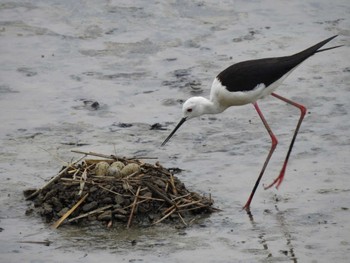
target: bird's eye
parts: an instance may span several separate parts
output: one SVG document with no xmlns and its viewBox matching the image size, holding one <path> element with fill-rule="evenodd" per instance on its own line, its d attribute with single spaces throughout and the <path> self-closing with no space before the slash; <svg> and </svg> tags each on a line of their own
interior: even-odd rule
<svg viewBox="0 0 350 263">
<path fill-rule="evenodd" d="M 192 108 L 188 108 L 187 111 L 188 112 L 192 112 Z"/>
</svg>

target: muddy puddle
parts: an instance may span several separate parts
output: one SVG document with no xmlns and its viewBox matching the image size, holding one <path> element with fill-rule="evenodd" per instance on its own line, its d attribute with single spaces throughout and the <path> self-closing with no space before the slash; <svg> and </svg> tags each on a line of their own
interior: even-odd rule
<svg viewBox="0 0 350 263">
<path fill-rule="evenodd" d="M 169 1 L 132 1 L 19 1 L 0 2 L 0 121 L 1 125 L 0 170 L 0 259 L 4 262 L 136 262 L 347 262 L 350 249 L 350 190 L 349 163 L 350 127 L 348 103 L 350 99 L 349 38 L 349 5 L 347 1 L 290 2 L 262 1 Z M 109 154 L 156 157 L 164 167 L 179 167 L 185 171 L 178 176 L 188 189 L 211 196 L 221 211 L 200 219 L 198 223 L 182 229 L 162 224 L 146 228 L 107 228 L 98 224 L 80 228 L 64 225 L 55 231 L 38 216 L 24 214 L 29 204 L 24 201 L 23 189 L 39 187 L 57 173 L 64 163 L 78 158 L 71 150 L 91 151 Z M 186 122 L 164 148 L 159 146 L 181 118 L 181 103 L 191 96 L 208 96 L 212 80 L 220 71 L 235 62 L 263 57 L 289 55 L 336 34 L 333 44 L 345 47 L 315 55 L 293 72 L 278 90 L 280 94 L 304 104 L 308 110 L 292 153 L 285 180 L 279 189 L 265 190 L 260 186 L 252 203 L 251 215 L 242 210 L 270 147 L 269 137 L 251 105 L 229 109 L 218 116 L 206 116 Z M 260 102 L 260 107 L 279 140 L 279 144 L 261 182 L 267 185 L 278 175 L 298 118 L 298 111 L 272 98 Z"/>
</svg>

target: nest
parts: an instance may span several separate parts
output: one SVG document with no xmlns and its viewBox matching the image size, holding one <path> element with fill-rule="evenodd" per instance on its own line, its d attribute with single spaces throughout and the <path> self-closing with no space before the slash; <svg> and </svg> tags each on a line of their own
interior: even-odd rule
<svg viewBox="0 0 350 263">
<path fill-rule="evenodd" d="M 128 228 L 133 225 L 148 226 L 164 222 L 178 223 L 184 226 L 191 224 L 202 215 L 208 214 L 219 210 L 212 206 L 213 202 L 210 195 L 208 197 L 187 190 L 185 186 L 174 174 L 179 168 L 166 169 L 157 162 L 153 164 L 146 163 L 140 160 L 145 158 L 123 158 L 112 155 L 107 155 L 88 152 L 72 151 L 85 155 L 78 160 L 66 166 L 54 177 L 40 189 L 29 189 L 24 192 L 27 200 L 32 200 L 35 205 L 27 210 L 27 214 L 36 211 L 49 223 L 53 223 L 54 228 L 59 227 L 62 223 L 81 224 L 93 221 L 103 222 L 109 226 L 120 223 Z M 101 157 L 104 159 L 88 159 L 87 156 Z"/>
</svg>

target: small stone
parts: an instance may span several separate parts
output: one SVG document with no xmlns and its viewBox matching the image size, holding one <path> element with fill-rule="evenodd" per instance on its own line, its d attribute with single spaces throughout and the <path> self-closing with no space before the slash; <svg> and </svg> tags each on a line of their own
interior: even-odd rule
<svg viewBox="0 0 350 263">
<path fill-rule="evenodd" d="M 101 202 L 102 204 L 106 204 L 107 205 L 112 203 L 113 202 L 111 197 L 105 197 Z"/>
<path fill-rule="evenodd" d="M 118 208 L 113 210 L 113 214 L 117 214 L 126 215 L 128 212 L 125 210 L 121 208 Z"/>
<path fill-rule="evenodd" d="M 50 199 L 54 196 L 57 195 L 58 189 L 53 189 L 48 192 L 46 194 L 44 198 L 45 201 Z"/>
<path fill-rule="evenodd" d="M 143 197 L 150 198 L 152 197 L 152 192 L 146 192 L 142 194 Z"/>
<path fill-rule="evenodd" d="M 43 213 L 46 214 L 50 214 L 53 210 L 52 206 L 50 204 L 46 203 L 44 203 L 42 207 L 43 207 Z"/>
<path fill-rule="evenodd" d="M 26 214 L 27 216 L 32 214 L 34 210 L 32 208 L 28 208 L 25 212 L 25 216 Z"/>
<path fill-rule="evenodd" d="M 97 219 L 98 218 L 94 215 L 89 215 L 87 218 L 88 221 L 96 221 Z"/>
<path fill-rule="evenodd" d="M 92 193 L 96 192 L 99 188 L 96 186 L 92 186 L 89 190 L 90 193 Z"/>
<path fill-rule="evenodd" d="M 62 209 L 61 208 L 60 213 L 59 211 L 57 215 L 60 217 L 61 217 L 68 212 L 69 208 L 67 207 L 66 207 Z"/>
<path fill-rule="evenodd" d="M 165 188 L 166 187 L 166 183 L 162 180 L 161 179 L 158 179 L 154 180 L 154 183 L 160 187 L 161 188 Z"/>
<path fill-rule="evenodd" d="M 122 196 L 118 195 L 116 195 L 115 198 L 115 203 L 119 205 L 120 205 L 124 202 L 124 198 Z"/>
<path fill-rule="evenodd" d="M 38 198 L 37 196 L 37 199 L 34 200 L 34 207 L 40 207 L 43 203 L 43 198 L 40 194 Z"/>
<path fill-rule="evenodd" d="M 95 110 L 99 109 L 100 105 L 96 100 L 95 103 L 94 101 L 91 105 L 91 108 Z"/>
<path fill-rule="evenodd" d="M 34 188 L 29 188 L 31 189 L 27 189 L 23 191 L 23 193 L 26 198 L 38 190 Z"/>
<path fill-rule="evenodd" d="M 51 202 L 52 205 L 55 211 L 57 212 L 61 210 L 63 206 L 59 199 L 56 197 L 52 197 Z"/>
<path fill-rule="evenodd" d="M 82 208 L 84 212 L 88 212 L 96 208 L 97 208 L 98 204 L 96 201 L 93 201 L 89 203 L 84 205 Z"/>
<path fill-rule="evenodd" d="M 122 185 L 123 189 L 126 190 L 133 190 L 133 189 L 132 185 L 128 184 L 130 183 L 124 182 Z"/>
<path fill-rule="evenodd" d="M 118 214 L 114 214 L 114 218 L 120 221 L 124 221 L 122 222 L 126 221 L 125 222 L 127 221 L 127 217 L 124 215 Z"/>
<path fill-rule="evenodd" d="M 110 221 L 112 219 L 112 215 L 111 211 L 106 211 L 99 215 L 97 219 L 100 221 Z"/>
</svg>

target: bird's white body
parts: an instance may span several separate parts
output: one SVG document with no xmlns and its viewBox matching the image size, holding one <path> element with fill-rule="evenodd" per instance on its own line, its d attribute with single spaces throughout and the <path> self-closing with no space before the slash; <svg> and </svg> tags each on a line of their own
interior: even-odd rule
<svg viewBox="0 0 350 263">
<path fill-rule="evenodd" d="M 255 89 L 247 92 L 243 91 L 239 92 L 232 92 L 228 91 L 226 87 L 222 85 L 219 79 L 215 78 L 211 86 L 210 99 L 214 104 L 219 104 L 225 109 L 232 106 L 239 106 L 247 104 L 257 100 L 261 97 L 264 90 L 265 86 L 264 84 L 260 84 L 255 87 Z"/>
<path fill-rule="evenodd" d="M 219 79 L 215 78 L 212 84 L 210 92 L 210 98 L 209 100 L 203 97 L 192 97 L 187 100 L 183 105 L 183 117 L 189 119 L 200 116 L 206 114 L 217 114 L 222 112 L 228 108 L 232 106 L 239 106 L 256 102 L 256 101 L 269 95 L 275 90 L 294 69 L 294 68 L 284 75 L 274 83 L 267 87 L 262 83 L 257 85 L 253 90 L 247 91 L 232 92 L 228 91 L 226 87 L 222 85 Z"/>
<path fill-rule="evenodd" d="M 219 79 L 215 78 L 212 84 L 211 88 L 210 97 L 210 101 L 217 103 L 225 107 L 225 109 L 232 106 L 239 106 L 255 102 L 258 100 L 267 96 L 277 89 L 284 80 L 295 68 L 288 72 L 279 79 L 272 84 L 266 87 L 264 83 L 258 84 L 253 90 L 247 91 L 232 92 L 228 91 L 226 87 L 222 85 Z"/>
</svg>

